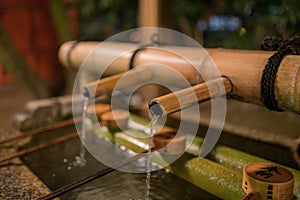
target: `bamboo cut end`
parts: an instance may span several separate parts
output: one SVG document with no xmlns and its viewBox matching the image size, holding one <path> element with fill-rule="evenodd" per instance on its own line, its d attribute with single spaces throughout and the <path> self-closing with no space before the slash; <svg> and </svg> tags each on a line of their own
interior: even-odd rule
<svg viewBox="0 0 300 200">
<path fill-rule="evenodd" d="M 164 116 L 165 114 L 164 108 L 160 105 L 160 103 L 154 100 L 155 101 L 151 101 L 149 105 L 149 110 L 152 116 L 157 118 L 160 117 Z"/>
</svg>

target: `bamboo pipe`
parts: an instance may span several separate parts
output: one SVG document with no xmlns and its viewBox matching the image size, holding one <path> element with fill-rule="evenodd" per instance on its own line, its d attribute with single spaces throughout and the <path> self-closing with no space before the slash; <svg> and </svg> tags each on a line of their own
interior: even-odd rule
<svg viewBox="0 0 300 200">
<path fill-rule="evenodd" d="M 115 87 L 119 80 L 123 77 L 126 80 L 122 81 L 122 85 L 119 86 L 118 89 L 124 89 L 139 83 L 149 80 L 153 75 L 152 71 L 146 68 L 140 68 L 132 71 L 127 72 L 123 72 L 115 75 L 104 78 L 94 82 L 88 84 L 84 86 L 83 91 L 84 96 L 89 97 L 93 96 L 94 97 L 98 97 L 104 94 L 108 94 L 112 93 Z"/>
<path fill-rule="evenodd" d="M 228 93 L 232 90 L 232 86 L 229 80 L 225 76 L 217 79 L 208 81 L 204 83 L 199 84 L 192 87 L 177 91 L 154 99 L 150 102 L 149 107 L 151 114 L 158 117 L 170 114 L 195 104 L 202 101 L 207 100 L 214 97 L 224 95 Z M 224 86 L 224 90 L 222 90 L 223 84 Z"/>
<path fill-rule="evenodd" d="M 268 60 L 274 53 L 269 51 L 245 50 L 213 49 L 206 49 L 210 57 L 215 64 L 222 75 L 229 78 L 233 86 L 231 96 L 239 100 L 262 105 L 260 91 L 260 83 L 263 70 Z M 99 43 L 96 42 L 80 43 L 72 49 L 73 42 L 67 42 L 61 46 L 59 53 L 59 58 L 63 65 L 68 66 L 68 60 L 72 61 L 74 67 L 79 68 L 85 58 L 91 52 L 89 61 L 87 63 L 91 71 L 99 71 L 100 68 L 109 64 L 109 69 L 105 71 L 108 74 L 114 74 L 128 70 L 128 64 L 133 51 L 138 47 L 134 44 L 110 42 L 106 42 L 100 45 L 99 48 L 95 48 Z M 143 64 L 155 62 L 169 66 L 177 70 L 193 85 L 203 82 L 203 78 L 199 76 L 199 72 L 190 64 L 199 64 L 200 53 L 197 53 L 198 49 L 190 47 L 169 47 L 176 52 L 181 52 L 185 56 L 189 56 L 191 62 L 188 62 L 178 55 L 156 48 L 148 48 L 139 52 L 135 58 L 135 62 L 136 66 Z M 275 82 L 275 98 L 280 109 L 300 113 L 300 71 L 299 73 L 300 56 L 290 55 L 284 58 L 280 65 Z M 111 63 L 106 62 L 108 57 L 113 57 L 120 54 L 117 53 L 127 52 Z M 204 62 L 201 66 L 201 70 L 205 71 L 212 67 L 207 65 L 208 62 Z"/>
</svg>

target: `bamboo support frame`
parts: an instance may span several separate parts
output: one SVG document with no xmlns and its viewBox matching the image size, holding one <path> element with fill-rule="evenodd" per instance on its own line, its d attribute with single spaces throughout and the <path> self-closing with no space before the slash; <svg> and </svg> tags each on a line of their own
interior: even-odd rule
<svg viewBox="0 0 300 200">
<path fill-rule="evenodd" d="M 202 101 L 207 100 L 214 97 L 228 94 L 232 90 L 232 86 L 229 80 L 225 76 L 217 79 L 208 81 L 204 83 L 199 84 L 192 87 L 188 88 L 156 98 L 151 101 L 149 105 L 150 112 L 155 116 L 159 116 L 168 115 L 175 112 L 195 104 Z M 224 90 L 222 90 L 223 84 L 224 86 Z"/>
<path fill-rule="evenodd" d="M 268 60 L 274 53 L 269 51 L 245 50 L 215 49 L 206 49 L 210 57 L 217 67 L 221 75 L 228 77 L 233 86 L 231 96 L 239 100 L 262 105 L 260 93 L 260 83 L 263 70 Z M 59 59 L 63 65 L 68 66 L 68 60 L 72 61 L 73 67 L 79 68 L 85 58 L 93 51 L 93 55 L 88 68 L 92 71 L 98 71 L 104 64 L 108 64 L 100 58 L 113 57 L 118 52 L 128 51 L 129 53 L 123 55 L 109 64 L 109 68 L 106 72 L 109 75 L 123 72 L 128 70 L 128 64 L 133 51 L 139 47 L 135 44 L 111 42 L 107 42 L 100 45 L 100 48 L 96 48 L 99 42 L 83 42 L 78 44 L 72 49 L 74 42 L 70 41 L 62 45 L 59 52 Z M 284 58 L 280 65 L 275 82 L 275 96 L 278 106 L 283 110 L 300 113 L 300 74 L 299 70 L 300 60 L 300 56 L 290 55 Z M 139 53 L 135 58 L 135 62 L 136 66 L 149 63 L 157 63 L 169 66 L 176 70 L 180 73 L 193 85 L 203 82 L 203 78 L 199 76 L 199 72 L 193 67 L 191 63 L 197 63 L 197 55 L 192 56 L 195 62 L 188 62 L 178 55 L 156 48 L 147 48 Z M 181 49 L 184 55 L 193 55 L 196 49 L 192 48 L 172 47 Z M 202 66 L 206 68 L 211 66 Z"/>
</svg>

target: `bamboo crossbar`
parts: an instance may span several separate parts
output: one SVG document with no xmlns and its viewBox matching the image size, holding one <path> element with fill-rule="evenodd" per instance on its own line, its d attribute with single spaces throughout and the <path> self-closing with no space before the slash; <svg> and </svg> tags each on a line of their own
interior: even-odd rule
<svg viewBox="0 0 300 200">
<path fill-rule="evenodd" d="M 269 51 L 249 50 L 213 49 L 205 49 L 211 59 L 215 64 L 221 75 L 228 77 L 233 86 L 231 96 L 239 100 L 262 105 L 260 91 L 261 77 L 268 60 L 274 53 Z M 79 69 L 85 58 L 90 57 L 86 63 L 87 67 L 91 72 L 96 72 L 109 64 L 109 68 L 104 72 L 109 75 L 127 71 L 129 62 L 133 51 L 139 47 L 135 44 L 111 42 L 107 42 L 102 44 L 98 42 L 82 42 L 73 47 L 74 41 L 70 41 L 62 45 L 59 51 L 59 59 L 63 65 L 69 67 L 71 61 L 73 67 Z M 300 113 L 300 56 L 290 55 L 283 59 L 278 70 L 275 82 L 275 98 L 280 109 Z M 188 62 L 177 54 L 162 50 L 163 48 L 148 48 L 141 51 L 135 56 L 135 66 L 152 63 L 156 63 L 168 66 L 176 70 L 180 73 L 193 85 L 203 82 L 203 78 L 200 76 L 198 71 L 193 67 L 192 63 L 197 63 L 200 55 L 194 52 L 199 52 L 198 49 L 185 47 L 171 47 L 177 50 L 179 48 L 184 55 L 189 55 L 191 62 Z M 107 58 L 112 58 L 120 52 L 124 52 L 126 49 L 129 53 L 124 53 L 112 62 L 107 63 Z M 201 68 L 208 69 L 213 66 L 206 66 L 205 63 Z M 164 75 L 168 78 L 168 73 Z M 98 48 L 95 47 L 100 44 Z"/>
</svg>

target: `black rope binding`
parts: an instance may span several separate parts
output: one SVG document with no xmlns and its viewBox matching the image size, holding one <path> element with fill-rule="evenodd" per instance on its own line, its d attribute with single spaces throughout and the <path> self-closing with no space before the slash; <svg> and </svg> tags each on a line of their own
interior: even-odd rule
<svg viewBox="0 0 300 200">
<path fill-rule="evenodd" d="M 143 45 L 141 46 L 134 51 L 130 59 L 129 65 L 128 69 L 129 67 L 129 71 L 130 70 L 134 68 L 134 62 L 135 58 L 139 51 L 140 52 L 142 50 L 146 49 L 148 47 L 153 45 Z"/>
<path fill-rule="evenodd" d="M 264 50 L 278 51 L 269 58 L 267 63 L 263 71 L 261 79 L 261 99 L 264 104 L 269 110 L 282 111 L 278 106 L 276 101 L 274 89 L 275 89 L 275 82 L 277 73 L 281 62 L 286 55 L 300 55 L 300 35 L 296 35 L 288 40 L 283 40 L 279 38 L 275 37 L 266 37 L 262 43 L 260 47 Z"/>
<path fill-rule="evenodd" d="M 151 36 L 151 42 L 150 44 L 142 45 L 134 51 L 130 59 L 129 65 L 128 69 L 130 70 L 134 68 L 134 61 L 137 54 L 142 50 L 146 49 L 151 46 L 156 46 L 154 45 L 160 46 L 164 44 L 160 40 L 159 35 L 160 34 L 156 33 Z"/>
</svg>

